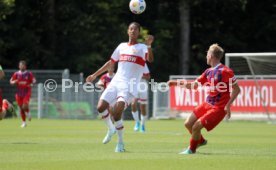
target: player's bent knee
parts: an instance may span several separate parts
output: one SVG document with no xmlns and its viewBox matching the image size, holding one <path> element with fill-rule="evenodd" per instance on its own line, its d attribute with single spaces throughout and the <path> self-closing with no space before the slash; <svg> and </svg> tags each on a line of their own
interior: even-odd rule
<svg viewBox="0 0 276 170">
<path fill-rule="evenodd" d="M 187 121 L 184 122 L 185 127 L 188 129 L 192 129 L 193 125 L 194 121 L 193 123 L 189 118 L 185 120 Z"/>
<path fill-rule="evenodd" d="M 122 111 L 126 109 L 128 105 L 128 102 L 124 99 L 126 98 L 121 97 L 120 96 L 117 100 L 118 105 L 122 106 L 123 110 Z"/>
<path fill-rule="evenodd" d="M 97 111 L 100 113 L 104 112 L 109 106 L 110 105 L 106 102 L 102 100 L 100 100 L 97 106 Z"/>
<path fill-rule="evenodd" d="M 184 126 L 188 129 L 192 128 L 192 127 L 191 123 L 186 120 L 184 123 Z"/>
<path fill-rule="evenodd" d="M 98 112 L 100 113 L 104 112 L 105 108 L 104 109 L 103 105 L 98 105 L 97 108 Z"/>
</svg>

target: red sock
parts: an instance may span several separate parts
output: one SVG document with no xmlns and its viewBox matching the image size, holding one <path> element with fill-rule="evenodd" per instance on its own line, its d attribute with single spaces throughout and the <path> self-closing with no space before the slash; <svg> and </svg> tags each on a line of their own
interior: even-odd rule
<svg viewBox="0 0 276 170">
<path fill-rule="evenodd" d="M 3 110 L 7 110 L 9 106 L 8 102 L 5 100 L 3 100 L 2 107 Z"/>
<path fill-rule="evenodd" d="M 199 142 L 199 140 L 194 140 L 192 137 L 190 140 L 190 149 L 193 150 L 191 151 L 195 153 L 196 151 L 197 146 Z"/>
<path fill-rule="evenodd" d="M 24 123 L 26 119 L 26 115 L 24 111 L 22 110 L 20 110 L 20 114 L 23 122 L 24 120 Z"/>
<path fill-rule="evenodd" d="M 199 142 L 199 144 L 203 143 L 205 140 L 205 138 L 201 135 L 203 134 L 201 134 Z M 189 133 L 192 134 L 192 131 L 188 129 Z"/>
</svg>

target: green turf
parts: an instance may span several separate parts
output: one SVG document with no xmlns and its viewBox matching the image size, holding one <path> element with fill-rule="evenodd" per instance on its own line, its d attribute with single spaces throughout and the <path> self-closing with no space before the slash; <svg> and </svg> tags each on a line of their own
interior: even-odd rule
<svg viewBox="0 0 276 170">
<path fill-rule="evenodd" d="M 237 122 L 223 123 L 212 132 L 210 133 L 203 132 L 208 140 L 209 144 L 199 149 L 197 154 L 193 155 L 177 155 L 180 150 L 188 145 L 189 136 L 183 127 L 183 121 L 177 120 L 149 121 L 147 125 L 147 132 L 144 134 L 133 132 L 133 122 L 129 121 L 125 121 L 125 139 L 126 153 L 114 153 L 117 136 L 107 145 L 100 144 L 106 132 L 103 122 L 99 121 L 59 120 L 33 120 L 26 129 L 20 128 L 20 119 L 7 119 L 0 122 L 0 170 L 66 170 L 75 169 L 79 170 L 88 169 L 92 170 L 96 169 L 111 170 L 131 170 L 136 169 L 141 170 L 158 169 L 156 170 L 197 169 L 203 170 L 214 169 L 224 170 L 231 169 L 276 169 L 276 125 L 267 124 L 263 122 Z"/>
</svg>

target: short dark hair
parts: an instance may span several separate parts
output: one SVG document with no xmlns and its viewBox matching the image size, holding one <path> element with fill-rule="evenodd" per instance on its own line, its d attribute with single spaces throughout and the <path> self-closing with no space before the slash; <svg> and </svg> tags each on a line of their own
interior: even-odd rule
<svg viewBox="0 0 276 170">
<path fill-rule="evenodd" d="M 20 59 L 19 64 L 23 64 L 23 65 L 27 66 L 27 62 L 25 60 L 21 60 Z"/>
<path fill-rule="evenodd" d="M 131 25 L 136 25 L 138 28 L 140 32 L 141 25 L 137 22 L 132 22 L 129 24 L 129 28 Z"/>
</svg>

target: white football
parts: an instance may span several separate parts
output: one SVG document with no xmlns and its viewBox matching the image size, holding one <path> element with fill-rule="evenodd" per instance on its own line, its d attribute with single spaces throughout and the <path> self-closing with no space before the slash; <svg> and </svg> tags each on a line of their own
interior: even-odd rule
<svg viewBox="0 0 276 170">
<path fill-rule="evenodd" d="M 129 4 L 130 11 L 135 14 L 140 14 L 144 12 L 146 8 L 146 4 L 145 0 L 131 0 Z"/>
</svg>

